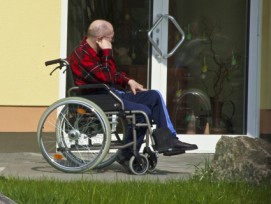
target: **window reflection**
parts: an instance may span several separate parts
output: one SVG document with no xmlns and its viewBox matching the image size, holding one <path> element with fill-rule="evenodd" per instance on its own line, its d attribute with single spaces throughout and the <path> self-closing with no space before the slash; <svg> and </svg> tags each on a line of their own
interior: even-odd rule
<svg viewBox="0 0 271 204">
<path fill-rule="evenodd" d="M 170 1 L 170 13 L 182 26 L 186 33 L 186 37 L 185 42 L 173 57 L 169 58 L 168 65 L 168 91 L 167 100 L 171 115 L 174 119 L 176 128 L 179 133 L 191 133 L 191 119 L 196 118 L 196 126 L 194 129 L 194 134 L 245 134 L 246 80 L 247 32 L 248 0 L 223 0 L 219 1 L 211 0 L 207 0 L 203 3 L 199 0 L 180 0 L 178 1 Z M 206 96 L 211 107 L 208 113 L 204 110 L 202 101 L 192 95 L 184 97 L 180 103 L 180 96 L 188 91 L 194 89 L 198 90 Z M 180 37 L 173 25 L 169 24 L 169 50 L 174 46 Z"/>
<path fill-rule="evenodd" d="M 113 45 L 114 56 L 119 71 L 123 71 L 146 87 L 147 87 L 147 67 L 149 51 L 147 34 L 150 24 L 150 19 L 152 18 L 151 9 L 152 0 L 136 0 L 138 1 L 128 0 L 69 0 L 68 17 L 68 40 L 67 44 L 68 46 L 67 55 L 69 55 L 80 42 L 87 30 L 91 21 L 98 19 L 105 19 L 109 21 L 114 25 L 115 37 Z"/>
</svg>

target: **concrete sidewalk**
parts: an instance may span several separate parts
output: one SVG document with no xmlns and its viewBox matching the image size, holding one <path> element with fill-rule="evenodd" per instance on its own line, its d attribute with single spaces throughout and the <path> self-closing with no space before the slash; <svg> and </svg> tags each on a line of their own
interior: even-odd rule
<svg viewBox="0 0 271 204">
<path fill-rule="evenodd" d="M 159 156 L 157 166 L 155 172 L 151 174 L 141 175 L 141 176 L 129 174 L 119 164 L 115 163 L 108 167 L 101 170 L 92 170 L 79 174 L 63 173 L 50 166 L 44 159 L 40 153 L 21 152 L 19 153 L 0 153 L 0 176 L 33 179 L 40 179 L 44 178 L 62 180 L 81 180 L 79 179 L 88 180 L 113 181 L 136 180 L 156 180 L 163 181 L 173 179 L 187 179 L 194 173 L 196 168 L 202 168 L 207 160 L 212 158 L 213 154 L 196 154 L 188 153 L 171 157 Z"/>
<path fill-rule="evenodd" d="M 64 180 L 74 180 L 76 179 L 110 181 L 123 180 L 144 180 L 148 179 L 155 180 L 180 179 L 187 179 L 194 173 L 196 168 L 202 168 L 205 164 L 206 160 L 211 160 L 214 154 L 205 154 L 193 153 L 193 152 L 169 157 L 159 155 L 157 167 L 154 173 L 140 176 L 128 174 L 119 164 L 115 163 L 105 169 L 99 170 L 93 170 L 79 174 L 70 174 L 59 171 L 49 165 L 42 156 L 39 150 L 36 137 L 36 133 L 0 133 L 0 176 L 36 179 L 45 178 Z"/>
</svg>

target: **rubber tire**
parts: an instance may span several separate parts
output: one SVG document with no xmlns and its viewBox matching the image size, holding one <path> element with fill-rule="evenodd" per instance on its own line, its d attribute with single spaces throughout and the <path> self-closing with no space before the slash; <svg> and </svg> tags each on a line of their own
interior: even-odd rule
<svg viewBox="0 0 271 204">
<path fill-rule="evenodd" d="M 40 149 L 43 156 L 50 165 L 59 170 L 64 172 L 71 173 L 76 173 L 88 170 L 93 168 L 99 164 L 107 154 L 110 145 L 111 139 L 111 128 L 108 120 L 105 114 L 98 105 L 86 99 L 78 97 L 70 97 L 62 99 L 57 101 L 47 108 L 41 117 L 38 126 L 37 130 L 37 134 L 38 144 Z M 52 112 L 56 111 L 60 107 L 64 105 L 75 104 L 84 106 L 94 112 L 97 117 L 101 123 L 101 125 L 103 128 L 104 135 L 102 144 L 96 157 L 92 160 L 85 162 L 83 162 L 73 154 L 68 151 L 64 155 L 68 161 L 62 162 L 57 161 L 51 156 L 51 152 L 47 152 L 47 150 L 43 141 L 43 136 L 46 134 L 44 129 L 44 125 L 51 115 Z M 53 127 L 58 128 L 59 119 L 56 119 L 56 124 L 52 124 Z M 61 139 L 57 138 L 51 137 L 56 140 L 55 145 L 60 142 Z M 55 137 L 58 137 L 58 132 L 56 131 Z"/>
<path fill-rule="evenodd" d="M 133 174 L 137 175 L 141 175 L 145 174 L 148 170 L 149 166 L 149 162 L 147 157 L 145 155 L 141 154 L 139 156 L 143 163 L 143 164 L 140 165 L 137 161 L 135 156 L 133 156 L 130 158 L 129 165 L 130 170 Z"/>
</svg>

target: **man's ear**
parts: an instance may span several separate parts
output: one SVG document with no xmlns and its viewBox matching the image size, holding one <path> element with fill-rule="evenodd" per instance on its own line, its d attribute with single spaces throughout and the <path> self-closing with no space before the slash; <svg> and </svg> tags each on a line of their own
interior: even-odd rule
<svg viewBox="0 0 271 204">
<path fill-rule="evenodd" d="M 103 38 L 104 37 L 99 37 L 98 36 L 97 41 L 101 41 Z"/>
</svg>

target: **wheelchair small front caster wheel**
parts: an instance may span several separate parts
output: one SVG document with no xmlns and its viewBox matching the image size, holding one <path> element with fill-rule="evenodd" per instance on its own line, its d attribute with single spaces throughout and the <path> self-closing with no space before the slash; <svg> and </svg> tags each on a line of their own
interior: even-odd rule
<svg viewBox="0 0 271 204">
<path fill-rule="evenodd" d="M 144 155 L 138 155 L 137 157 L 133 156 L 130 159 L 129 163 L 129 167 L 132 173 L 136 175 L 142 175 L 146 173 L 149 168 L 149 163 L 148 158 Z"/>
<path fill-rule="evenodd" d="M 147 160 L 148 158 L 149 166 L 148 171 L 149 173 L 153 173 L 154 172 L 157 165 L 158 161 L 157 155 L 153 152 L 149 153 L 151 154 L 146 154 Z"/>
<path fill-rule="evenodd" d="M 156 152 L 152 151 L 150 147 L 145 147 L 143 151 L 143 154 L 147 157 L 149 164 L 148 172 L 151 173 L 153 173 L 157 165 L 158 161 L 158 154 L 157 156 Z"/>
</svg>

